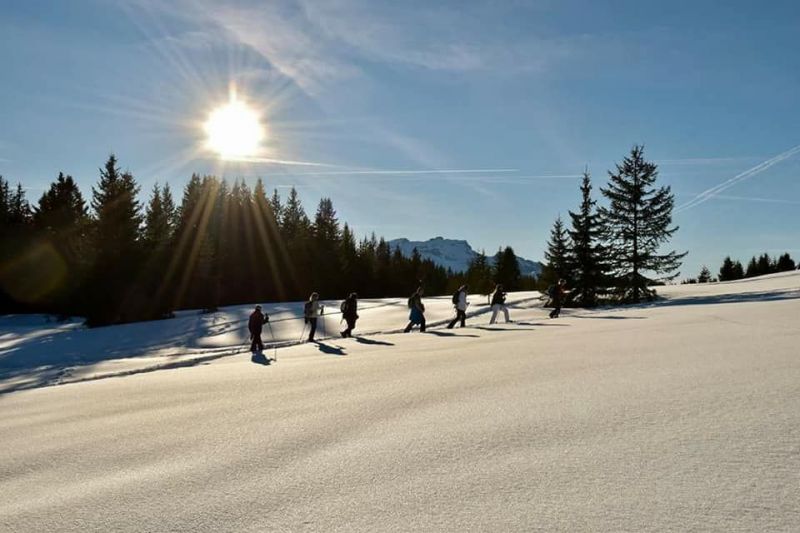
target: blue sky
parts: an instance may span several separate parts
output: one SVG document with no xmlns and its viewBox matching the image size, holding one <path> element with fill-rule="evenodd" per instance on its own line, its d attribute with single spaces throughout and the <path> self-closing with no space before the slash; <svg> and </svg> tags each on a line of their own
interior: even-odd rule
<svg viewBox="0 0 800 533">
<path fill-rule="evenodd" d="M 597 189 L 634 143 L 645 143 L 647 156 L 659 163 L 662 183 L 671 185 L 677 200 L 675 249 L 689 250 L 682 275 L 695 275 L 705 262 L 715 271 L 725 254 L 746 258 L 761 251 L 800 253 L 800 153 L 790 151 L 800 144 L 800 6 L 796 2 L 624 1 L 391 2 L 344 0 L 319 1 L 219 2 L 210 0 L 50 1 L 7 2 L 0 13 L 0 175 L 28 186 L 31 201 L 62 171 L 74 175 L 88 199 L 104 159 L 112 150 L 148 192 L 156 181 L 181 188 L 192 172 L 265 180 L 269 188 L 296 185 L 310 213 L 321 196 L 331 196 L 341 218 L 363 233 L 420 239 L 436 236 L 465 239 L 478 249 L 510 244 L 523 256 L 540 260 L 553 219 L 578 205 L 579 174 L 587 164 Z M 223 162 L 204 149 L 202 125 L 211 109 L 227 100 L 231 82 L 241 96 L 262 112 L 267 131 L 263 157 L 305 164 Z"/>
</svg>

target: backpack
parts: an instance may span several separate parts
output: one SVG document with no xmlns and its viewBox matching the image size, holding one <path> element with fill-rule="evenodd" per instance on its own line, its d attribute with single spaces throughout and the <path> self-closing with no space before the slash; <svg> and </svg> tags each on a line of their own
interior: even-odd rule
<svg viewBox="0 0 800 533">
<path fill-rule="evenodd" d="M 547 290 L 547 294 L 551 299 L 556 297 L 556 286 L 554 285 L 550 285 Z"/>
<path fill-rule="evenodd" d="M 304 315 L 306 318 L 310 317 L 312 310 L 312 302 L 309 301 L 304 304 Z"/>
<path fill-rule="evenodd" d="M 348 302 L 349 301 L 345 300 L 340 304 L 340 310 L 343 314 L 347 311 L 348 307 Z"/>
<path fill-rule="evenodd" d="M 451 299 L 452 303 L 456 305 L 459 303 L 459 299 L 461 291 L 459 290 L 457 290 L 453 295 Z"/>
</svg>

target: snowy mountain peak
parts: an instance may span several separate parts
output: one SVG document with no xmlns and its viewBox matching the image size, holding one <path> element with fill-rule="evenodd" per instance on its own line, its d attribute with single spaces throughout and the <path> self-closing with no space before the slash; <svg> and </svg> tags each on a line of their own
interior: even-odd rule
<svg viewBox="0 0 800 533">
<path fill-rule="evenodd" d="M 449 268 L 455 272 L 462 272 L 466 270 L 469 264 L 478 254 L 469 244 L 466 240 L 446 239 L 440 235 L 425 241 L 412 241 L 406 238 L 400 238 L 389 241 L 389 246 L 393 249 L 400 249 L 401 253 L 407 257 L 411 256 L 414 248 L 418 250 L 423 259 L 430 259 L 438 265 Z M 538 276 L 541 272 L 541 263 L 518 257 L 521 274 Z M 489 260 L 490 264 L 494 261 L 494 257 L 490 255 Z"/>
</svg>

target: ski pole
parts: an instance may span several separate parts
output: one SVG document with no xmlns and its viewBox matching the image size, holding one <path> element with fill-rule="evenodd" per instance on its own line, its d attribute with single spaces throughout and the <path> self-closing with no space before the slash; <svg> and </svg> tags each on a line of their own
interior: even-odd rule
<svg viewBox="0 0 800 533">
<path fill-rule="evenodd" d="M 300 337 L 297 342 L 301 342 L 302 341 L 305 334 L 306 324 L 305 322 L 304 322 Z"/>
<path fill-rule="evenodd" d="M 274 352 L 273 356 L 273 360 L 277 362 L 277 346 L 276 341 L 271 323 L 267 322 L 268 325 L 270 330 L 271 338 L 273 345 Z"/>
</svg>

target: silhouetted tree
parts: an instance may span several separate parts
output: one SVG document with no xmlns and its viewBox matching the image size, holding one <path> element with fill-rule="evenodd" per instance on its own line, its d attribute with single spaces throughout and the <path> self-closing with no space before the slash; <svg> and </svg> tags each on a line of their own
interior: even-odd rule
<svg viewBox="0 0 800 533">
<path fill-rule="evenodd" d="M 101 171 L 100 180 L 93 192 L 92 206 L 96 219 L 93 232 L 93 245 L 96 255 L 89 291 L 90 305 L 87 314 L 87 320 L 93 326 L 135 320 L 139 318 L 140 304 L 145 295 L 136 295 L 135 282 L 142 257 L 139 243 L 141 219 L 137 196 L 139 189 L 132 175 L 128 172 L 121 172 L 117 165 L 117 158 L 112 154 Z"/>
<path fill-rule="evenodd" d="M 568 254 L 569 271 L 572 279 L 570 295 L 570 301 L 580 306 L 592 307 L 597 304 L 598 295 L 601 291 L 604 284 L 606 265 L 604 261 L 605 250 L 601 242 L 603 230 L 599 215 L 596 211 L 595 206 L 596 202 L 591 198 L 591 179 L 587 169 L 583 175 L 581 190 L 582 199 L 577 213 L 569 212 L 572 223 L 572 229 L 568 232 L 572 246 Z"/>
<path fill-rule="evenodd" d="M 796 267 L 795 262 L 791 257 L 788 252 L 780 256 L 777 262 L 776 267 L 776 272 L 783 272 L 788 271 L 795 270 Z"/>
<path fill-rule="evenodd" d="M 495 255 L 495 281 L 502 284 L 505 290 L 510 291 L 515 291 L 520 289 L 521 274 L 517 257 L 512 247 L 507 246 Z M 486 292 L 490 291 L 493 287 L 488 285 Z"/>
<path fill-rule="evenodd" d="M 704 265 L 703 264 L 700 274 L 698 275 L 697 282 L 700 283 L 707 283 L 711 281 L 711 274 L 708 268 Z"/>
<path fill-rule="evenodd" d="M 569 282 L 569 255 L 570 245 L 567 232 L 560 215 L 555 221 L 550 233 L 550 237 L 544 254 L 547 262 L 540 277 L 540 281 L 544 286 L 556 283 L 560 279 L 565 279 Z"/>
</svg>

